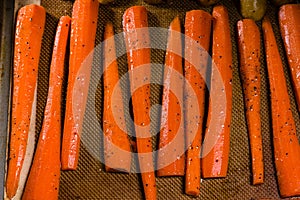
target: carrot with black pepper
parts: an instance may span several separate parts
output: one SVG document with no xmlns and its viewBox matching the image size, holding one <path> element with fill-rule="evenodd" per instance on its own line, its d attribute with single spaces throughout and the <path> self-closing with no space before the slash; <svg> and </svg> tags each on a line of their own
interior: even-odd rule
<svg viewBox="0 0 300 200">
<path fill-rule="evenodd" d="M 104 152 L 106 171 L 110 171 L 110 172 L 118 170 L 119 171 L 129 172 L 131 163 L 131 155 L 130 142 L 127 134 L 126 133 L 126 128 L 124 116 L 124 110 L 123 105 L 121 88 L 117 81 L 119 81 L 118 66 L 116 58 L 115 44 L 114 39 L 114 32 L 112 23 L 107 23 L 105 28 L 104 39 L 104 70 L 103 74 L 104 88 L 103 131 L 104 137 Z"/>
<path fill-rule="evenodd" d="M 212 53 L 212 60 L 215 67 L 212 68 L 210 87 L 210 99 L 206 129 L 202 152 L 202 174 L 204 178 L 210 178 L 225 177 L 227 174 L 229 155 L 230 145 L 230 126 L 231 120 L 232 98 L 232 54 L 232 46 L 230 34 L 228 11 L 224 6 L 216 6 L 213 10 L 213 30 Z M 214 118 L 224 119 L 218 124 L 214 124 Z M 224 106 L 218 110 L 214 110 L 215 106 L 220 105 Z M 218 132 L 214 134 L 214 131 L 217 125 Z M 221 79 L 218 79 L 219 75 Z M 223 96 L 225 98 L 219 98 Z"/>
<path fill-rule="evenodd" d="M 298 111 L 300 111 L 300 26 L 299 22 L 300 16 L 300 4 L 287 4 L 289 5 L 284 5 L 280 7 L 279 14 L 279 20 L 281 35 L 283 39 L 286 52 L 289 64 L 292 80 L 295 95 L 298 106 Z"/>
<path fill-rule="evenodd" d="M 300 196 L 300 147 L 298 139 L 296 135 L 296 127 L 291 108 L 289 96 L 282 62 L 271 23 L 268 18 L 264 18 L 262 25 L 264 37 L 264 41 L 267 65 L 270 86 L 271 100 L 272 123 L 273 133 L 273 140 L 275 164 L 277 173 L 277 178 L 279 186 L 280 194 L 283 197 Z"/>
<path fill-rule="evenodd" d="M 27 144 L 29 136 L 29 129 L 31 122 L 32 113 L 34 98 L 35 100 L 38 72 L 38 68 L 42 38 L 45 23 L 46 13 L 43 7 L 36 5 L 28 5 L 21 8 L 18 13 L 15 36 L 14 57 L 13 80 L 13 86 L 11 120 L 11 128 L 9 150 L 9 155 L 8 168 L 6 182 L 6 194 L 8 198 L 14 197 L 19 186 L 20 176 L 24 167 L 23 165 L 26 160 L 26 151 L 29 144 Z"/>
<path fill-rule="evenodd" d="M 88 57 L 94 47 L 97 24 L 99 2 L 95 0 L 76 0 L 73 7 L 71 26 L 70 49 L 69 70 L 67 92 L 65 116 L 63 135 L 61 161 L 63 170 L 75 170 L 78 164 L 80 143 L 80 137 L 82 129 L 83 117 L 85 112 L 85 108 L 90 78 L 92 57 Z"/>
<path fill-rule="evenodd" d="M 137 140 L 137 147 L 139 163 L 142 179 L 145 197 L 147 199 L 156 199 L 157 194 L 154 169 L 152 157 L 152 143 L 150 129 L 150 75 L 151 71 L 150 66 L 150 43 L 147 12 L 146 8 L 142 6 L 133 6 L 126 10 L 123 16 L 123 27 L 127 51 L 127 56 L 129 72 L 130 83 L 132 98 L 133 113 L 135 125 L 135 129 Z"/>
<path fill-rule="evenodd" d="M 35 153 L 33 162 L 22 198 L 24 200 L 29 199 L 33 200 L 36 199 L 58 199 L 58 193 L 60 174 L 60 148 L 61 126 L 62 126 L 61 119 L 62 88 L 62 83 L 64 75 L 64 69 L 66 49 L 70 26 L 71 18 L 67 16 L 61 17 L 57 28 L 54 45 L 50 70 L 50 74 L 48 94 L 44 115 L 44 120 L 37 147 Z"/>
<path fill-rule="evenodd" d="M 183 76 L 182 55 L 181 27 L 178 15 L 171 23 L 169 29 L 167 49 L 165 58 L 164 79 L 164 85 L 162 101 L 161 126 L 159 141 L 159 150 L 166 146 L 165 150 L 159 151 L 157 161 L 158 165 L 157 176 L 180 176 L 184 175 L 185 165 L 184 146 L 185 148 L 184 139 L 183 104 L 183 79 L 179 76 Z M 175 157 L 168 156 L 168 154 L 172 155 Z"/>
<path fill-rule="evenodd" d="M 201 10 L 193 10 L 186 13 L 185 22 L 185 59 L 184 74 L 187 83 L 185 87 L 184 97 L 185 99 L 185 130 L 187 150 L 186 157 L 185 193 L 190 195 L 197 196 L 200 194 L 200 156 L 203 128 L 203 122 L 205 106 L 205 77 L 207 69 L 207 65 L 208 57 L 206 52 L 208 51 L 210 42 L 211 24 L 212 18 L 210 14 Z M 187 84 L 191 86 L 192 90 L 188 89 Z M 194 105 L 198 107 L 194 109 Z M 196 109 L 199 112 L 195 112 Z"/>
<path fill-rule="evenodd" d="M 260 61 L 260 32 L 256 24 L 253 20 L 249 19 L 244 19 L 237 22 L 238 36 L 238 42 L 240 62 L 240 71 L 243 84 L 244 98 L 249 138 L 250 142 L 250 146 L 252 161 L 253 185 L 264 183 L 264 166 L 263 162 L 262 139 L 261 128 L 260 105 Z"/>
</svg>

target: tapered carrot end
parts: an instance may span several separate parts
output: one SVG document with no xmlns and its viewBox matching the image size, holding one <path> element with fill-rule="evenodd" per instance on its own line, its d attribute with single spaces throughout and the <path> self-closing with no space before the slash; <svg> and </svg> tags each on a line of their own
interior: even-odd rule
<svg viewBox="0 0 300 200">
<path fill-rule="evenodd" d="M 179 16 L 176 16 L 173 20 L 170 25 L 170 29 L 173 30 L 180 31 L 181 29 Z"/>
</svg>

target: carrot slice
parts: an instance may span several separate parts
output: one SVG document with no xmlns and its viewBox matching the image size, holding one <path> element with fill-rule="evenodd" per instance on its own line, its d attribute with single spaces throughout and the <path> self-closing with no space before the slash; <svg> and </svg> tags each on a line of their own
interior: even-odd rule
<svg viewBox="0 0 300 200">
<path fill-rule="evenodd" d="M 49 90 L 48 91 L 47 103 L 45 109 L 43 124 L 33 162 L 22 199 L 58 199 L 58 193 L 60 173 L 60 148 L 61 126 L 61 112 L 62 90 L 62 84 L 64 72 L 65 57 L 71 18 L 67 16 L 61 17 L 57 28 L 54 45 L 50 70 Z"/>
<path fill-rule="evenodd" d="M 126 131 L 126 127 L 125 123 L 122 96 L 120 85 L 118 85 L 119 76 L 118 73 L 118 66 L 116 58 L 115 45 L 113 35 L 114 37 L 114 32 L 112 23 L 107 23 L 105 28 L 104 39 L 104 67 L 105 67 L 103 76 L 104 84 L 104 101 L 103 122 L 104 144 L 104 150 L 106 170 L 112 172 L 117 170 L 122 171 L 129 172 L 131 163 L 130 144 L 129 138 L 125 131 Z"/>
<path fill-rule="evenodd" d="M 63 136 L 61 161 L 63 170 L 74 170 L 77 168 L 79 155 L 80 142 L 80 138 L 82 127 L 83 116 L 84 116 L 91 70 L 91 59 L 87 59 L 87 57 L 92 51 L 94 47 L 97 24 L 99 2 L 95 0 L 76 0 L 73 7 L 71 27 L 70 48 L 69 73 L 68 78 L 68 83 L 65 115 Z"/>
<path fill-rule="evenodd" d="M 228 12 L 224 6 L 216 6 L 213 10 L 213 35 L 212 58 L 216 67 L 212 69 L 211 79 L 210 100 L 207 123 L 207 128 L 205 134 L 205 139 L 210 136 L 210 126 L 214 126 L 214 124 L 211 125 L 212 121 L 212 109 L 213 111 L 212 99 L 216 100 L 215 104 L 222 104 L 223 99 L 219 98 L 220 94 L 225 92 L 226 102 L 226 108 L 221 112 L 225 115 L 224 123 L 222 123 L 218 137 L 212 149 L 209 149 L 210 143 L 204 140 L 202 157 L 202 174 L 204 178 L 219 177 L 225 177 L 227 173 L 229 156 L 230 142 L 230 125 L 231 119 L 232 97 L 232 67 L 231 69 L 232 61 L 232 46 L 231 42 Z M 224 87 L 220 87 L 218 81 L 214 81 L 219 73 L 223 81 Z"/>
<path fill-rule="evenodd" d="M 298 109 L 300 112 L 300 26 L 299 22 L 300 16 L 300 4 L 287 4 L 289 5 L 284 5 L 280 8 L 279 13 L 279 21 L 281 33 L 284 43 L 287 56 L 292 77 L 293 86 L 296 99 L 298 105 Z"/>
<path fill-rule="evenodd" d="M 178 77 L 179 75 L 183 75 L 182 56 L 173 52 L 182 52 L 182 44 L 180 36 L 181 28 L 179 17 L 177 16 L 171 23 L 169 28 L 168 43 L 167 50 L 165 58 L 164 85 L 162 101 L 161 128 L 159 142 L 159 148 L 165 147 L 171 143 L 172 141 L 175 148 L 171 148 L 167 147 L 167 151 L 173 154 L 177 154 L 175 161 L 170 163 L 170 157 L 165 153 L 161 153 L 159 152 L 157 160 L 158 165 L 157 176 L 180 176 L 184 175 L 185 165 L 184 146 L 185 148 L 184 139 L 184 128 L 182 103 L 180 106 L 180 102 L 183 102 L 183 80 Z"/>
<path fill-rule="evenodd" d="M 238 36 L 238 43 L 240 58 L 240 70 L 243 83 L 244 97 L 246 113 L 246 116 L 248 128 L 252 161 L 253 185 L 260 184 L 264 182 L 264 166 L 263 162 L 262 141 L 261 128 L 260 105 L 260 32 L 257 26 L 253 20 L 249 19 L 244 19 L 237 22 Z"/>
<path fill-rule="evenodd" d="M 8 169 L 6 183 L 6 189 L 7 197 L 11 198 L 15 195 L 19 185 L 21 171 L 22 171 L 26 150 L 32 111 L 36 87 L 37 85 L 38 67 L 43 33 L 44 29 L 46 13 L 43 7 L 36 5 L 27 5 L 19 10 L 17 19 L 15 39 L 14 56 L 13 95 L 12 103 L 11 126 L 10 140 L 9 149 L 9 156 Z"/>
<path fill-rule="evenodd" d="M 273 132 L 273 140 L 275 163 L 277 174 L 277 178 L 281 196 L 284 197 L 288 197 L 300 195 L 300 148 L 298 139 L 296 135 L 296 128 L 295 123 L 291 109 L 290 101 L 283 69 L 282 61 L 278 49 L 272 26 L 268 18 L 264 18 L 262 25 L 263 31 L 267 65 L 269 78 L 271 97 L 272 124 Z"/>
<path fill-rule="evenodd" d="M 186 13 L 185 22 L 185 63 L 184 72 L 186 80 L 191 87 L 193 91 L 189 90 L 185 85 L 185 92 L 184 96 L 185 100 L 185 117 L 186 125 L 185 129 L 187 150 L 186 156 L 186 160 L 185 193 L 190 195 L 197 196 L 200 194 L 200 154 L 202 139 L 203 121 L 205 106 L 205 77 L 201 76 L 206 74 L 207 66 L 207 59 L 201 51 L 194 51 L 195 46 L 203 47 L 203 50 L 208 51 L 210 42 L 211 24 L 212 16 L 208 13 L 201 10 L 193 10 Z M 200 112 L 194 112 L 195 108 L 193 106 L 197 101 L 198 111 Z M 194 132 L 195 130 L 195 134 L 191 134 Z"/>
<path fill-rule="evenodd" d="M 127 51 L 128 67 L 129 69 L 133 111 L 137 141 L 137 147 L 139 163 L 141 172 L 144 191 L 146 199 L 156 199 L 156 187 L 154 169 L 152 157 L 146 155 L 151 155 L 152 149 L 150 126 L 150 71 L 151 73 L 150 64 L 150 40 L 149 36 L 147 12 L 146 8 L 142 6 L 133 6 L 126 10 L 123 16 L 123 27 L 125 34 L 125 39 Z M 141 87 L 139 83 L 143 83 Z"/>
</svg>

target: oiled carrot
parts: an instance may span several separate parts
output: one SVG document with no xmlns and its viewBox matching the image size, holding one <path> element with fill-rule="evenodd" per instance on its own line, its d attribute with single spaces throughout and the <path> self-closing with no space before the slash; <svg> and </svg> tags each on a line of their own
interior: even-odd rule
<svg viewBox="0 0 300 200">
<path fill-rule="evenodd" d="M 273 130 L 273 140 L 275 164 L 280 193 L 282 197 L 288 197 L 300 195 L 300 148 L 298 139 L 296 135 L 296 128 L 295 123 L 291 109 L 290 101 L 283 69 L 282 60 L 281 60 L 271 23 L 268 18 L 264 18 L 262 25 L 263 31 L 267 65 L 269 78 L 271 97 L 272 126 Z"/>
<path fill-rule="evenodd" d="M 153 162 L 151 154 L 152 150 L 150 127 L 150 71 L 151 73 L 150 64 L 150 40 L 149 36 L 147 10 L 142 6 L 133 6 L 126 10 L 123 16 L 123 26 L 127 51 L 127 56 L 130 79 L 130 84 L 132 96 L 132 101 L 133 111 L 137 141 L 137 150 L 139 154 L 138 156 L 142 179 L 145 197 L 147 199 L 156 199 L 157 194 Z"/>
<path fill-rule="evenodd" d="M 30 123 L 36 86 L 37 84 L 38 66 L 43 33 L 44 29 L 46 13 L 43 7 L 36 5 L 28 5 L 20 9 L 18 13 L 16 28 L 14 53 L 13 90 L 12 104 L 11 125 L 8 168 L 6 183 L 6 193 L 8 198 L 12 198 L 16 193 L 19 183 L 25 155 L 27 144 Z"/>
<path fill-rule="evenodd" d="M 97 22 L 99 2 L 95 0 L 76 0 L 73 6 L 70 42 L 70 51 L 69 70 L 67 92 L 64 126 L 61 157 L 62 167 L 63 170 L 74 170 L 77 168 L 79 155 L 80 141 L 80 137 L 82 128 L 82 124 L 85 108 L 90 78 L 91 66 L 91 59 L 87 59 L 87 57 L 94 47 Z"/>
<path fill-rule="evenodd" d="M 296 99 L 298 105 L 298 109 L 300 112 L 300 26 L 299 22 L 300 16 L 300 4 L 288 4 L 282 6 L 279 11 L 279 21 L 281 33 L 283 39 L 286 52 L 292 77 L 293 86 Z"/>
<path fill-rule="evenodd" d="M 114 32 L 112 23 L 107 23 L 105 28 L 104 39 L 104 71 L 103 75 L 104 85 L 104 101 L 103 122 L 104 144 L 104 151 L 105 159 L 106 171 L 114 171 L 116 170 L 128 172 L 130 171 L 131 159 L 131 155 L 130 142 L 128 136 L 125 131 L 126 131 L 122 98 L 122 95 L 120 85 L 117 84 L 119 80 L 118 67 L 116 56 L 114 38 Z"/>
<path fill-rule="evenodd" d="M 61 125 L 62 80 L 64 75 L 64 69 L 66 49 L 70 26 L 71 18 L 67 16 L 61 17 L 57 28 L 54 45 L 50 70 L 50 76 L 48 94 L 44 115 L 44 120 L 38 143 L 31 168 L 22 199 L 24 200 L 29 199 L 33 200 L 44 199 L 58 199 L 58 193 L 60 173 L 60 149 Z"/>
<path fill-rule="evenodd" d="M 204 178 L 217 177 L 225 177 L 227 173 L 230 144 L 230 125 L 231 119 L 232 97 L 232 67 L 231 69 L 232 61 L 232 46 L 230 34 L 228 11 L 224 6 L 216 6 L 213 10 L 213 31 L 212 54 L 212 59 L 216 67 L 212 69 L 211 79 L 210 100 L 206 130 L 205 135 L 205 139 L 203 144 L 202 163 L 202 174 Z M 210 124 L 213 120 L 212 115 L 217 113 L 212 113 L 213 110 L 212 99 L 214 99 L 216 104 L 222 104 L 220 95 L 225 92 L 226 103 L 223 110 L 218 113 L 217 117 L 224 117 L 224 123 L 220 124 L 221 128 L 215 143 L 212 149 L 210 149 L 211 143 L 205 141 L 207 137 L 211 137 L 210 128 L 214 128 L 215 124 Z M 216 78 L 219 73 L 222 79 L 224 87 L 220 87 L 219 83 Z"/>
<path fill-rule="evenodd" d="M 183 105 L 183 81 L 181 75 L 183 76 L 182 55 L 180 55 L 182 51 L 182 44 L 180 36 L 181 28 L 179 17 L 177 16 L 171 23 L 169 29 L 167 50 L 165 58 L 164 83 L 162 102 L 161 124 L 161 128 L 159 140 L 159 148 L 166 147 L 167 151 L 174 154 L 175 160 L 169 157 L 167 153 L 159 152 L 157 161 L 158 165 L 157 176 L 180 176 L 184 175 L 185 165 L 184 146 L 185 148 L 184 139 Z M 174 144 L 170 145 L 172 141 Z"/>
<path fill-rule="evenodd" d="M 210 43 L 211 24 L 212 16 L 207 12 L 200 10 L 193 10 L 186 13 L 185 22 L 185 61 L 184 72 L 186 80 L 191 87 L 193 91 L 187 89 L 186 85 L 184 94 L 185 102 L 185 109 L 184 107 L 186 125 L 185 127 L 186 143 L 187 147 L 186 160 L 185 193 L 189 195 L 198 196 L 200 193 L 200 154 L 203 130 L 203 122 L 205 106 L 205 77 L 201 76 L 206 74 L 207 68 L 207 57 L 203 51 L 208 51 Z M 198 112 L 194 112 L 195 108 L 192 106 L 196 103 Z M 196 46 L 204 49 L 197 51 L 195 50 Z"/>
<path fill-rule="evenodd" d="M 264 166 L 263 162 L 262 141 L 261 128 L 260 105 L 260 32 L 256 24 L 253 20 L 249 19 L 244 19 L 237 22 L 238 36 L 238 43 L 240 59 L 240 71 L 242 79 L 243 84 L 244 98 L 246 114 L 246 118 L 248 127 L 248 131 L 250 142 L 250 147 L 252 159 L 252 165 L 253 183 L 254 185 L 264 183 Z"/>
</svg>

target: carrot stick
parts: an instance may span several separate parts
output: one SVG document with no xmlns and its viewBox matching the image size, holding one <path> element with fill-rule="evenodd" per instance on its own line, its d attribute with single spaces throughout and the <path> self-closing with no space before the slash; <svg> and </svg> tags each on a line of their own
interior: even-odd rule
<svg viewBox="0 0 300 200">
<path fill-rule="evenodd" d="M 287 56 L 292 77 L 293 86 L 296 99 L 298 105 L 298 109 L 300 112 L 300 26 L 299 22 L 300 16 L 300 4 L 287 4 L 289 5 L 284 5 L 280 8 L 279 13 L 279 21 L 281 33 L 284 43 Z"/>
<path fill-rule="evenodd" d="M 173 52 L 182 52 L 182 44 L 180 36 L 181 28 L 179 17 L 177 16 L 171 23 L 169 29 L 168 44 L 165 59 L 164 81 L 164 85 L 162 101 L 161 128 L 159 140 L 159 149 L 166 147 L 167 151 L 173 154 L 176 154 L 176 159 L 170 161 L 170 157 L 165 153 L 161 153 L 162 151 L 159 152 L 157 160 L 158 165 L 157 176 L 180 176 L 184 175 L 185 166 L 184 145 L 184 130 L 183 126 L 184 124 L 182 114 L 183 116 L 183 110 L 180 104 L 183 100 L 183 81 L 177 76 L 182 75 L 183 77 L 182 56 Z M 171 145 L 170 142 L 174 142 L 174 148 L 165 145 Z"/>
<path fill-rule="evenodd" d="M 65 57 L 71 18 L 67 16 L 61 17 L 57 28 L 54 45 L 50 70 L 50 74 L 49 87 L 46 108 L 45 106 L 44 120 L 33 162 L 22 199 L 24 200 L 29 199 L 58 199 L 58 193 L 60 173 L 60 148 L 61 126 L 61 106 L 62 84 L 64 72 Z"/>
<path fill-rule="evenodd" d="M 104 144 L 104 150 L 106 170 L 111 172 L 116 170 L 128 172 L 130 171 L 131 160 L 130 147 L 130 143 L 126 130 L 123 105 L 122 96 L 120 85 L 117 85 L 119 79 L 118 70 L 118 66 L 116 58 L 115 45 L 113 35 L 114 37 L 114 32 L 112 23 L 107 23 L 105 28 L 104 39 L 104 66 L 105 68 L 103 76 L 104 84 L 104 101 L 103 122 Z"/>
<path fill-rule="evenodd" d="M 84 116 L 91 70 L 91 59 L 87 57 L 94 47 L 97 23 L 99 1 L 93 0 L 76 0 L 73 6 L 70 43 L 70 52 L 69 69 L 67 93 L 64 126 L 62 146 L 62 153 L 61 157 L 62 167 L 63 170 L 74 170 L 77 168 L 79 155 L 80 142 L 80 138 L 82 127 L 83 116 Z"/>
<path fill-rule="evenodd" d="M 37 81 L 39 59 L 43 33 L 44 29 L 46 13 L 43 7 L 36 5 L 28 5 L 20 9 L 18 13 L 16 28 L 14 54 L 14 59 L 13 92 L 12 106 L 11 123 L 11 128 L 9 150 L 9 156 L 8 169 L 6 183 L 6 189 L 7 197 L 10 198 L 14 197 L 19 186 L 20 176 L 23 166 L 26 150 L 32 111 Z"/>
<path fill-rule="evenodd" d="M 260 184 L 264 182 L 264 166 L 263 162 L 262 141 L 261 129 L 260 106 L 260 40 L 260 32 L 257 26 L 253 20 L 249 19 L 244 19 L 237 22 L 238 36 L 238 43 L 240 58 L 240 70 L 243 83 L 244 97 L 246 113 L 246 116 L 248 128 L 252 161 L 253 185 Z"/>
<path fill-rule="evenodd" d="M 185 115 L 186 125 L 185 129 L 186 139 L 186 144 L 188 147 L 186 155 L 186 160 L 185 193 L 189 195 L 198 196 L 200 193 L 200 154 L 202 139 L 203 121 L 205 106 L 205 77 L 200 76 L 206 74 L 207 66 L 207 59 L 201 51 L 194 51 L 193 49 L 198 46 L 203 48 L 203 50 L 208 51 L 210 42 L 211 24 L 212 16 L 208 13 L 201 10 L 193 10 L 186 13 L 185 22 L 185 63 L 184 72 L 186 81 L 190 84 L 193 91 L 188 90 L 185 85 Z M 194 112 L 195 109 L 193 105 L 196 100 L 199 112 Z M 190 135 L 195 131 L 194 138 Z"/>
<path fill-rule="evenodd" d="M 130 76 L 130 83 L 132 98 L 133 111 L 137 141 L 137 148 L 140 168 L 141 172 L 144 191 L 146 199 L 156 199 L 156 187 L 154 170 L 152 156 L 151 156 L 152 148 L 150 128 L 150 71 L 151 73 L 150 64 L 150 41 L 148 27 L 147 9 L 142 6 L 133 6 L 126 10 L 123 16 L 123 27 L 125 34 L 125 39 L 126 43 L 128 64 Z M 142 86 L 138 84 L 142 82 Z M 145 28 L 142 31 L 141 28 Z"/>
<path fill-rule="evenodd" d="M 224 115 L 224 123 L 222 123 L 218 137 L 212 149 L 209 149 L 210 144 L 204 140 L 202 156 L 202 174 L 204 178 L 217 177 L 225 177 L 227 173 L 230 144 L 230 125 L 231 119 L 232 97 L 232 67 L 231 69 L 232 61 L 232 47 L 230 33 L 228 11 L 224 6 L 216 6 L 213 10 L 213 16 L 214 20 L 213 27 L 213 35 L 212 58 L 216 67 L 212 69 L 211 79 L 210 100 L 205 138 L 210 137 L 210 128 L 214 128 L 212 123 L 213 119 L 212 115 L 217 113 L 212 113 L 213 108 L 212 99 L 216 100 L 216 104 L 221 104 L 223 100 L 219 98 L 220 94 L 225 92 L 226 106 L 222 112 Z M 219 83 L 215 81 L 218 73 L 219 73 L 223 81 L 224 87 L 219 88 Z M 219 114 L 216 116 L 220 117 Z"/>
<path fill-rule="evenodd" d="M 271 97 L 272 125 L 273 131 L 273 140 L 275 163 L 277 174 L 277 178 L 281 196 L 284 197 L 288 197 L 300 195 L 300 148 L 298 139 L 296 135 L 296 127 L 292 112 L 285 78 L 282 63 L 278 49 L 272 26 L 268 18 L 264 18 L 262 25 L 263 31 L 267 65 L 269 76 L 269 78 Z"/>
</svg>

